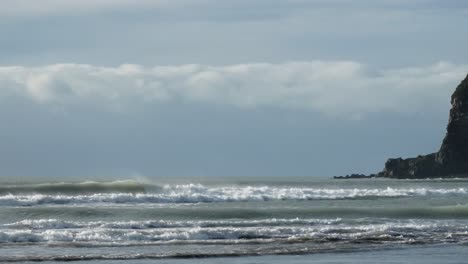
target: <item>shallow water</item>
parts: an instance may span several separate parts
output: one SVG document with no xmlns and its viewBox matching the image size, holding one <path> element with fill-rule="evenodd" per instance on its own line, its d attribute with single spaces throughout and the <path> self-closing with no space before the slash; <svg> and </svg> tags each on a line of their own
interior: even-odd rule
<svg viewBox="0 0 468 264">
<path fill-rule="evenodd" d="M 270 255 L 279 255 L 286 259 L 298 254 L 297 261 L 315 259 L 338 259 L 347 254 L 363 254 L 367 256 L 375 252 L 398 252 L 431 249 L 463 251 L 468 251 L 468 180 L 399 180 L 377 179 L 339 180 L 314 178 L 234 179 L 217 179 L 196 181 L 162 181 L 141 183 L 136 181 L 53 183 L 28 183 L 4 182 L 0 190 L 0 262 L 49 261 L 119 261 L 138 263 L 151 260 L 163 263 L 178 259 L 208 258 L 209 263 L 216 263 L 221 258 L 232 257 L 240 263 L 268 261 Z"/>
<path fill-rule="evenodd" d="M 468 248 L 463 246 L 443 245 L 438 247 L 424 246 L 414 246 L 401 249 L 364 251 L 350 252 L 310 254 L 302 255 L 271 255 L 248 257 L 231 257 L 209 258 L 170 259 L 156 260 L 128 260 L 117 263 L 142 264 L 176 264 L 180 263 L 201 264 L 223 264 L 227 263 L 238 264 L 280 264 L 284 263 L 305 264 L 313 263 L 316 264 L 353 264 L 357 263 L 361 264 L 372 264 L 376 263 L 387 264 L 402 264 L 406 263 L 417 264 L 464 264 L 468 258 Z M 105 264 L 116 263 L 115 261 L 95 261 L 94 260 L 78 262 L 89 264 L 94 263 Z M 41 262 L 47 264 L 64 263 L 59 261 Z M 35 262 L 23 262 L 26 263 L 37 263 Z"/>
</svg>

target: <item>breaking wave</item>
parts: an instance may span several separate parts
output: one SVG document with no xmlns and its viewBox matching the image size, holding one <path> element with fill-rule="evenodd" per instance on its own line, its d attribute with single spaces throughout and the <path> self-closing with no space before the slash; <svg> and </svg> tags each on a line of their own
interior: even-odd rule
<svg viewBox="0 0 468 264">
<path fill-rule="evenodd" d="M 358 219 L 307 219 L 303 218 L 283 219 L 270 218 L 258 220 L 238 220 L 234 219 L 218 221 L 213 220 L 143 221 L 106 221 L 86 222 L 51 219 L 26 220 L 0 225 L 0 262 L 43 261 L 117 260 L 148 259 L 241 256 L 275 254 L 305 254 L 321 252 L 337 252 L 349 250 L 362 250 L 368 248 L 396 245 L 456 243 L 461 244 L 468 243 L 468 227 L 465 221 L 447 220 L 407 219 L 403 220 L 366 218 Z M 29 254 L 28 248 L 44 245 L 42 254 Z M 116 251 L 116 247 L 133 247 Z M 19 256 L 16 252 L 23 252 Z"/>
<path fill-rule="evenodd" d="M 108 222 L 102 221 L 90 222 L 68 221 L 63 221 L 55 219 L 25 220 L 9 224 L 0 225 L 0 230 L 5 228 L 12 229 L 26 229 L 31 230 L 54 229 L 66 229 L 89 228 L 101 228 L 124 229 L 145 229 L 168 228 L 197 227 L 244 227 L 267 226 L 307 225 L 308 226 L 321 224 L 322 225 L 327 225 L 336 224 L 341 222 L 341 218 L 331 219 L 301 219 L 297 218 L 293 219 L 281 219 L 271 218 L 273 219 L 251 220 L 222 220 L 178 221 L 157 220 L 153 221 L 122 221 Z"/>
<path fill-rule="evenodd" d="M 0 243 L 71 243 L 75 246 L 84 243 L 88 246 L 111 245 L 136 245 L 143 244 L 187 242 L 194 243 L 248 243 L 252 242 L 263 243 L 269 243 L 276 240 L 301 241 L 308 240 L 316 242 L 339 241 L 355 242 L 364 241 L 400 242 L 404 243 L 412 241 L 461 242 L 468 242 L 468 228 L 465 224 L 454 221 L 432 220 L 369 220 L 364 219 L 351 221 L 339 219 L 297 219 L 265 219 L 256 221 L 248 220 L 202 221 L 160 221 L 98 222 L 69 222 L 52 219 L 32 220 L 26 220 L 0 226 Z"/>
<path fill-rule="evenodd" d="M 220 186 L 208 187 L 200 184 L 170 185 L 159 186 L 151 185 L 145 185 L 130 181 L 106 183 L 88 182 L 73 184 L 62 183 L 45 185 L 3 187 L 0 197 L 0 206 L 27 206 L 53 204 L 57 205 L 64 204 L 81 204 L 100 203 L 123 204 L 150 204 L 173 203 L 198 203 L 231 202 L 270 201 L 279 200 L 306 200 L 361 199 L 386 198 L 441 195 L 467 195 L 467 189 L 463 188 L 440 189 L 430 188 L 345 188 L 325 188 L 276 186 Z"/>
<path fill-rule="evenodd" d="M 445 244 L 468 245 L 468 189 L 466 185 L 456 182 L 431 182 L 417 183 L 402 181 L 329 182 L 323 181 L 298 183 L 294 182 L 247 182 L 228 183 L 224 181 L 207 181 L 207 185 L 197 184 L 181 184 L 155 185 L 133 181 L 21 184 L 5 183 L 0 185 L 0 262 L 43 261 L 73 261 L 153 259 L 263 255 L 268 254 L 302 254 L 406 247 L 410 245 L 438 245 Z"/>
</svg>

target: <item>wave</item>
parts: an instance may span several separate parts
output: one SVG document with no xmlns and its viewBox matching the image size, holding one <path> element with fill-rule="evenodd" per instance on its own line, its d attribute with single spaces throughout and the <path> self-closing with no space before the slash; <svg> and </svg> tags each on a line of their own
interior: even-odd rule
<svg viewBox="0 0 468 264">
<path fill-rule="evenodd" d="M 210 206 L 209 204 L 197 206 L 188 205 L 150 206 L 133 205 L 115 206 L 52 206 L 24 207 L 0 207 L 0 214 L 4 220 L 17 221 L 24 219 L 46 219 L 52 217 L 59 217 L 65 220 L 75 219 L 85 221 L 95 221 L 99 219 L 105 220 L 126 218 L 130 216 L 136 221 L 144 221 L 148 219 L 188 219 L 199 220 L 210 219 L 215 221 L 231 219 L 237 219 L 256 220 L 268 218 L 286 219 L 292 216 L 305 219 L 310 218 L 323 218 L 334 219 L 338 218 L 357 219 L 365 217 L 403 219 L 468 219 L 468 204 L 435 206 L 415 204 L 381 207 L 360 205 L 338 206 L 317 206 L 307 203 L 296 204 L 292 203 L 274 204 L 264 206 L 243 204 L 231 206 Z"/>
<path fill-rule="evenodd" d="M 146 188 L 145 184 L 130 180 L 121 180 L 123 181 L 100 182 L 92 181 L 88 181 L 73 183 L 60 182 L 54 183 L 28 184 L 0 186 L 0 194 L 79 194 L 102 193 L 113 193 L 117 192 L 128 193 L 141 193 L 145 192 Z"/>
<path fill-rule="evenodd" d="M 268 226 L 306 225 L 327 225 L 336 224 L 341 222 L 341 218 L 331 219 L 301 219 L 297 218 L 291 219 L 282 219 L 270 218 L 272 219 L 252 220 L 220 220 L 178 221 L 154 220 L 156 221 L 119 221 L 111 222 L 101 221 L 91 222 L 69 221 L 65 221 L 54 219 L 24 220 L 9 224 L 0 225 L 0 230 L 5 228 L 12 229 L 26 229 L 31 230 L 54 229 L 66 229 L 89 228 L 101 228 L 124 229 L 145 229 L 168 228 L 191 227 L 245 227 Z"/>
<path fill-rule="evenodd" d="M 79 190 L 79 194 L 43 194 L 39 193 L 27 194 L 19 194 L 11 193 L 0 195 L 0 205 L 7 206 L 28 206 L 48 204 L 80 204 L 101 203 L 124 204 L 149 204 L 172 203 L 201 203 L 224 202 L 241 202 L 287 200 L 368 199 L 444 195 L 467 195 L 468 191 L 464 188 L 441 189 L 433 188 L 354 188 L 330 188 L 255 186 L 233 186 L 207 187 L 199 184 L 153 186 L 140 185 L 134 182 L 125 182 L 99 183 L 91 182 L 72 185 L 63 184 L 53 185 L 47 185 L 47 190 Z M 90 192 L 83 194 L 84 188 Z M 110 192 L 95 192 L 105 190 Z"/>
<path fill-rule="evenodd" d="M 416 244 L 468 244 L 468 226 L 466 221 L 449 220 L 407 219 L 403 220 L 366 218 L 360 219 L 307 219 L 303 218 L 283 219 L 270 218 L 258 220 L 224 220 L 220 221 L 208 220 L 195 221 L 191 220 L 167 221 L 100 221 L 94 222 L 64 221 L 53 219 L 25 220 L 13 223 L 0 225 L 0 262 L 43 261 L 118 260 L 183 258 L 195 258 L 262 255 L 300 254 L 348 251 Z"/>
<path fill-rule="evenodd" d="M 192 244 L 201 243 L 238 243 L 255 241 L 259 243 L 270 243 L 278 240 L 291 242 L 306 241 L 322 242 L 337 241 L 344 241 L 352 243 L 362 241 L 401 242 L 418 241 L 459 242 L 468 242 L 468 227 L 465 222 L 433 220 L 406 220 L 402 221 L 388 220 L 372 223 L 366 220 L 362 221 L 348 222 L 338 219 L 268 219 L 260 221 L 247 221 L 243 220 L 231 221 L 195 221 L 157 222 L 63 222 L 52 219 L 48 220 L 24 221 L 2 226 L 0 230 L 0 243 L 67 243 L 76 246 L 83 243 L 87 246 L 100 245 L 139 245 L 163 243 L 188 242 Z"/>
</svg>

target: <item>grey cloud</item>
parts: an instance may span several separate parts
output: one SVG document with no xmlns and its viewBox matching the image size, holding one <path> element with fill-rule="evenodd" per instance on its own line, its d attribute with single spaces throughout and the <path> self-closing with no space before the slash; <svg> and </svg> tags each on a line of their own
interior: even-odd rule
<svg viewBox="0 0 468 264">
<path fill-rule="evenodd" d="M 391 0 L 374 1 L 328 0 L 289 0 L 285 1 L 281 0 L 262 0 L 252 1 L 248 0 L 228 1 L 206 0 L 140 0 L 136 1 L 132 0 L 73 0 L 69 1 L 53 0 L 37 0 L 33 1 L 23 0 L 4 0 L 0 5 L 2 7 L 0 12 L 6 15 L 12 16 L 25 15 L 45 15 L 69 13 L 78 13 L 99 11 L 106 10 L 115 11 L 120 10 L 149 9 L 164 9 L 169 10 L 173 8 L 178 8 L 183 9 L 188 7 L 207 10 L 227 11 L 236 9 L 246 15 L 251 14 L 261 14 L 263 10 L 278 11 L 274 13 L 283 13 L 285 9 L 322 8 L 355 8 L 359 9 L 366 8 L 417 8 L 421 9 L 444 8 L 464 8 L 468 7 L 466 1 L 460 0 L 448 0 L 444 1 L 430 0 L 415 0 L 411 1 Z"/>
<path fill-rule="evenodd" d="M 0 35 L 5 36 L 0 43 L 0 65 L 39 65 L 66 62 L 100 65 L 117 65 L 130 62 L 146 65 L 196 63 L 214 65 L 236 64 L 250 62 L 267 62 L 276 63 L 293 60 L 351 60 L 383 67 L 400 67 L 406 65 L 425 65 L 440 60 L 466 64 L 466 53 L 460 43 L 466 43 L 467 28 L 458 26 L 467 24 L 467 8 L 461 4 L 455 5 L 456 1 L 367 1 L 246 1 L 183 0 L 179 1 L 130 1 L 126 0 L 108 1 L 72 1 L 40 0 L 28 5 L 21 1 L 1 1 L 0 6 Z"/>
</svg>

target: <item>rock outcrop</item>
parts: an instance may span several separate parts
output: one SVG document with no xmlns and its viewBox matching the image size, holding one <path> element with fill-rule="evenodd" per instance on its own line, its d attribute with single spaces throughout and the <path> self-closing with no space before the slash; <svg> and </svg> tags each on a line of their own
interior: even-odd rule
<svg viewBox="0 0 468 264">
<path fill-rule="evenodd" d="M 405 178 L 463 177 L 468 177 L 468 75 L 456 89 L 451 98 L 451 103 L 452 107 L 449 118 L 446 135 L 438 152 L 413 158 L 404 159 L 400 158 L 392 159 L 387 160 L 384 170 L 376 175 L 376 177 Z"/>
</svg>

